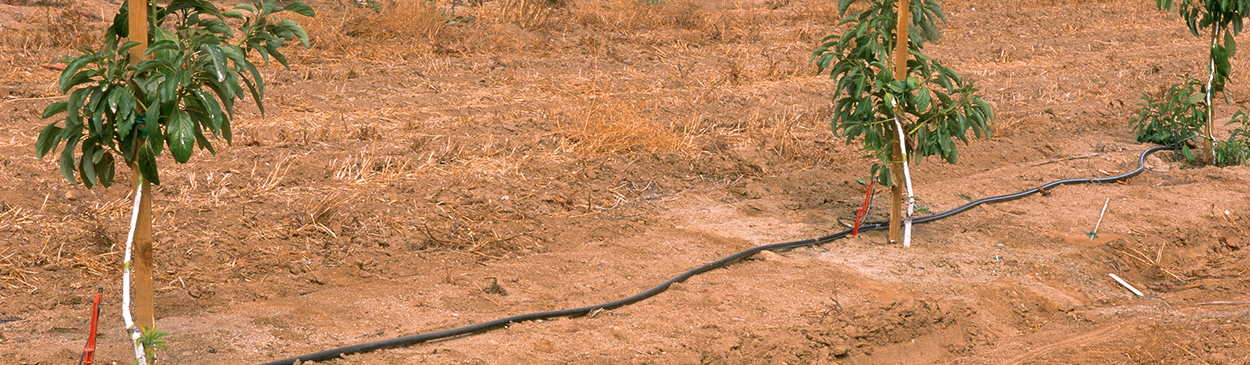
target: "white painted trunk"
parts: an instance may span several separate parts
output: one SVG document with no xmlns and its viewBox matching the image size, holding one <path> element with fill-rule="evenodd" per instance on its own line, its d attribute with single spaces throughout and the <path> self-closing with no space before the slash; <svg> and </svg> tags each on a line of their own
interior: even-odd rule
<svg viewBox="0 0 1250 365">
<path fill-rule="evenodd" d="M 131 227 L 126 241 L 123 269 L 122 314 L 127 331 L 133 343 L 136 359 L 138 365 L 147 365 L 145 351 L 142 345 L 138 341 L 141 335 L 140 329 L 136 328 L 131 312 L 130 305 L 130 293 L 132 265 L 132 251 L 142 195 L 142 185 L 145 184 L 141 181 L 135 188 L 134 204 L 132 210 Z"/>
<path fill-rule="evenodd" d="M 903 247 L 910 247 L 911 236 L 914 210 L 915 203 L 911 180 L 910 176 L 906 140 L 902 125 L 896 112 L 894 118 L 895 125 L 898 135 L 899 145 L 901 153 L 904 178 L 905 185 L 907 192 L 907 212 L 904 218 L 904 226 Z"/>
</svg>

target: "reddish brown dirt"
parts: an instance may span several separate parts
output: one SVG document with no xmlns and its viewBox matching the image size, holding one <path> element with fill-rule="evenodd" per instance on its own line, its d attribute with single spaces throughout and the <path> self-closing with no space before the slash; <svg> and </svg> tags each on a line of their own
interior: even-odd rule
<svg viewBox="0 0 1250 365">
<path fill-rule="evenodd" d="M 809 0 L 725 2 L 676 1 L 650 7 L 585 0 L 554 3 L 547 22 L 482 21 L 444 29 L 424 41 L 351 53 L 325 45 L 292 54 L 292 70 L 269 67 L 268 115 L 247 108 L 236 121 L 235 144 L 181 166 L 162 159 L 163 183 L 155 194 L 158 326 L 172 333 L 164 361 L 175 364 L 242 364 L 263 362 L 336 347 L 465 325 L 526 312 L 582 306 L 626 297 L 687 269 L 751 246 L 814 237 L 843 229 L 835 219 L 850 217 L 864 193 L 868 162 L 828 130 L 830 81 L 809 69 L 808 54 L 820 37 L 836 30 L 832 4 Z M 1192 167 L 1160 153 L 1142 176 L 1116 184 L 1060 187 L 1048 194 L 979 208 L 940 222 L 916 226 L 914 247 L 887 245 L 881 231 L 792 251 L 763 254 L 683 282 L 653 299 L 588 317 L 516 324 L 505 329 L 415 346 L 347 356 L 334 364 L 470 363 L 628 364 L 1250 363 L 1250 197 L 1250 168 Z M 997 112 L 994 137 L 962 148 L 960 166 L 928 160 L 915 166 L 916 194 L 935 212 L 978 198 L 1020 191 L 1060 178 L 1107 176 L 1132 170 L 1146 145 L 1135 143 L 1128 124 L 1140 92 L 1157 90 L 1185 73 L 1200 74 L 1204 51 L 1178 18 L 1146 1 L 949 1 L 946 38 L 928 50 L 977 82 Z M 32 156 L 43 107 L 61 97 L 53 88 L 57 72 L 41 66 L 73 52 L 51 40 L 13 37 L 0 55 L 0 186 L 0 364 L 75 364 L 84 343 L 94 286 L 106 287 L 98 355 L 103 363 L 129 363 L 120 316 L 120 262 L 129 217 L 128 172 L 112 188 L 88 190 L 62 180 L 53 161 Z M 34 31 L 67 8 L 106 14 L 115 6 L 15 1 L 0 4 L 0 29 Z M 1237 64 L 1230 95 L 1240 103 L 1250 94 L 1243 64 Z M 1137 299 L 1107 276 L 1116 273 L 1146 293 Z M 1087 238 L 1108 198 L 1097 240 Z M 878 199 L 871 219 L 882 219 L 884 199 Z"/>
</svg>

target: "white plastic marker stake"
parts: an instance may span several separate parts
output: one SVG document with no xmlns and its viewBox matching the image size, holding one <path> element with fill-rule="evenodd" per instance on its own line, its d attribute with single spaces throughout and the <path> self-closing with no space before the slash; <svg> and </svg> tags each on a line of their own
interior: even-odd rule
<svg viewBox="0 0 1250 365">
<path fill-rule="evenodd" d="M 1086 234 L 1090 237 L 1090 241 L 1093 241 L 1097 236 L 1097 232 L 1099 228 L 1101 221 L 1105 214 L 1106 209 L 1109 203 L 1109 198 L 1104 202 L 1104 206 L 1101 213 L 1099 218 L 1093 231 Z"/>
<path fill-rule="evenodd" d="M 142 190 L 141 185 L 137 185 L 135 191 L 136 193 L 132 213 L 131 228 L 127 238 L 123 267 L 123 275 L 122 306 L 124 323 L 134 345 L 135 357 L 139 365 L 147 365 L 145 351 L 143 345 L 138 342 L 141 335 L 140 331 L 136 327 L 131 313 L 130 304 L 130 294 L 132 263 L 132 250 L 136 227 L 138 219 Z"/>
<path fill-rule="evenodd" d="M 1115 280 L 1120 284 L 1128 289 L 1138 297 L 1145 297 L 1143 293 L 1142 293 L 1137 289 L 1129 284 L 1125 280 L 1112 273 L 1107 274 Z"/>
</svg>

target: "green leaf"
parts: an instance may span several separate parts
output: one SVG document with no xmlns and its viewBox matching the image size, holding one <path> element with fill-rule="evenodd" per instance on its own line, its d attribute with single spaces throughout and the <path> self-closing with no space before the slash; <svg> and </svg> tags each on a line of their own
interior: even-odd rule
<svg viewBox="0 0 1250 365">
<path fill-rule="evenodd" d="M 292 12 L 309 17 L 315 17 L 315 12 L 313 8 L 306 4 L 301 1 L 297 1 L 286 5 L 283 8 L 283 10 Z"/>
<path fill-rule="evenodd" d="M 59 101 L 61 102 L 56 102 L 46 107 L 42 114 L 41 118 L 49 118 L 57 114 L 67 111 L 68 105 L 68 101 Z"/>
<path fill-rule="evenodd" d="M 216 152 L 211 143 L 206 137 L 203 133 L 202 128 L 193 128 L 194 135 L 196 143 L 202 148 L 207 150 L 215 156 Z M 196 117 L 192 115 L 192 120 L 196 120 Z"/>
<path fill-rule="evenodd" d="M 109 111 L 115 114 L 118 112 L 119 106 L 124 93 L 128 93 L 128 90 L 121 88 L 114 88 L 110 89 L 106 98 L 107 103 Z"/>
<path fill-rule="evenodd" d="M 203 107 L 206 115 L 210 119 L 209 129 L 213 131 L 215 134 L 219 132 L 223 122 L 227 118 L 224 114 L 216 100 L 208 93 L 200 89 L 195 89 L 193 93 Z"/>
<path fill-rule="evenodd" d="M 78 183 L 74 175 L 76 169 L 74 155 L 74 151 L 80 140 L 79 138 L 70 138 L 72 139 L 67 139 L 65 148 L 62 152 L 59 162 L 60 169 L 62 174 L 65 179 L 75 185 Z"/>
<path fill-rule="evenodd" d="M 1222 78 L 1226 78 L 1231 72 L 1231 66 L 1228 55 L 1224 50 L 1222 46 L 1216 46 L 1217 51 L 1213 51 L 1213 61 L 1215 62 L 1217 74 Z"/>
<path fill-rule="evenodd" d="M 82 143 L 82 156 L 78 162 L 78 170 L 84 185 L 89 189 L 98 184 L 98 177 L 90 157 L 94 155 L 97 148 L 97 142 L 95 138 L 89 138 Z"/>
<path fill-rule="evenodd" d="M 65 83 L 61 84 L 62 88 L 67 91 L 77 86 L 94 81 L 94 77 L 98 76 L 98 72 L 94 70 L 84 70 L 73 75 L 71 79 Z"/>
<path fill-rule="evenodd" d="M 80 114 L 85 101 L 86 95 L 90 88 L 82 88 L 74 91 L 68 100 L 68 114 L 66 119 L 67 123 L 67 127 L 71 125 L 82 125 Z"/>
<path fill-rule="evenodd" d="M 1233 36 L 1232 32 L 1225 31 L 1224 46 L 1227 51 L 1227 56 L 1231 58 L 1235 56 L 1236 46 L 1235 40 Z"/>
<path fill-rule="evenodd" d="M 254 13 L 258 12 L 256 8 L 250 4 L 242 3 L 235 5 L 234 9 L 245 10 Z"/>
<path fill-rule="evenodd" d="M 249 89 L 256 103 L 260 112 L 264 115 L 265 111 L 263 104 L 263 81 L 258 78 L 256 83 L 253 83 L 251 79 L 243 78 L 242 80 Z M 231 107 L 227 106 L 227 109 L 232 109 Z M 222 102 L 225 102 L 224 98 Z"/>
<path fill-rule="evenodd" d="M 119 96 L 119 100 L 117 110 L 115 117 L 117 124 L 119 135 L 124 136 L 129 134 L 134 122 L 134 114 L 136 103 L 133 91 L 128 88 L 123 88 L 115 91 Z"/>
<path fill-rule="evenodd" d="M 1204 103 L 1206 95 L 1202 93 L 1196 93 L 1187 98 L 1186 101 L 1187 104 L 1195 104 Z"/>
<path fill-rule="evenodd" d="M 301 43 L 305 48 L 310 48 L 309 36 L 308 35 L 304 28 L 291 19 L 285 19 L 280 22 L 281 25 L 286 27 Z M 295 4 L 302 4 L 300 3 L 292 3 Z"/>
<path fill-rule="evenodd" d="M 845 16 L 845 14 L 850 5 L 856 1 L 857 0 L 839 0 L 838 5 L 838 12 L 839 16 Z"/>
<path fill-rule="evenodd" d="M 221 128 L 221 133 L 222 138 L 226 141 L 228 145 L 232 145 L 232 133 L 231 124 L 230 120 L 227 118 L 222 121 Z"/>
<path fill-rule="evenodd" d="M 145 116 L 145 121 L 144 130 L 146 133 L 146 144 L 150 145 L 151 152 L 158 155 L 162 150 L 165 138 L 165 133 L 163 132 L 159 123 L 160 113 L 160 105 L 150 105 Z"/>
<path fill-rule="evenodd" d="M 72 81 L 79 76 L 79 70 L 86 65 L 97 60 L 98 57 L 91 55 L 85 55 L 70 62 L 62 72 L 59 81 L 60 89 L 62 93 L 68 92 L 71 88 L 79 83 L 78 81 Z"/>
<path fill-rule="evenodd" d="M 195 144 L 195 130 L 189 115 L 185 111 L 179 110 L 172 115 L 167 127 L 169 149 L 175 160 L 179 163 L 186 163 L 193 152 L 193 148 Z"/>
<path fill-rule="evenodd" d="M 173 40 L 163 39 L 158 41 L 157 41 L 152 45 L 145 51 L 145 55 L 151 55 L 157 52 L 164 51 L 168 50 L 177 51 L 181 48 L 181 43 Z"/>
<path fill-rule="evenodd" d="M 115 175 L 115 161 L 111 152 L 104 151 L 102 158 L 94 164 L 94 169 L 97 174 L 97 179 L 99 184 L 107 188 L 111 185 Z"/>
<path fill-rule="evenodd" d="M 118 54 L 123 54 L 128 52 L 132 48 L 140 45 L 143 43 L 132 41 L 127 41 L 118 48 L 116 52 Z"/>
<path fill-rule="evenodd" d="M 159 83 L 159 87 L 158 94 L 160 98 L 160 104 L 164 105 L 167 103 L 176 103 L 179 91 L 180 81 L 182 78 L 183 71 L 179 70 L 167 75 L 166 78 Z"/>
<path fill-rule="evenodd" d="M 930 94 L 930 90 L 926 87 L 921 87 L 918 91 L 914 102 L 917 112 L 922 113 L 927 112 L 932 101 Z"/>
<path fill-rule="evenodd" d="M 204 45 L 199 48 L 210 55 L 214 67 L 213 69 L 217 77 L 217 81 L 221 82 L 225 81 L 225 77 L 226 69 L 228 65 L 224 54 L 223 54 L 219 46 Z"/>
<path fill-rule="evenodd" d="M 139 150 L 135 161 L 144 179 L 155 185 L 160 185 L 160 181 L 155 158 L 155 153 L 152 148 L 152 143 L 148 142 L 143 145 Z"/>
<path fill-rule="evenodd" d="M 266 45 L 266 49 L 267 53 L 271 56 L 285 68 L 289 70 L 290 69 L 289 64 L 286 58 L 279 50 L 283 42 L 281 39 L 275 39 Z"/>
<path fill-rule="evenodd" d="M 52 151 L 61 142 L 60 134 L 62 130 L 55 122 L 46 126 L 41 132 L 36 143 L 36 150 L 37 156 L 40 160 L 48 153 Z"/>
<path fill-rule="evenodd" d="M 208 31 L 214 34 L 218 34 L 223 36 L 227 38 L 233 38 L 233 32 L 229 26 L 224 23 L 220 21 L 207 21 L 202 24 Z M 220 43 L 220 40 L 215 40 L 214 43 Z"/>
<path fill-rule="evenodd" d="M 177 47 L 171 48 L 163 47 L 155 52 L 156 57 L 160 59 L 166 60 L 172 63 L 176 61 L 179 55 L 183 52 L 182 49 L 183 46 L 179 39 L 174 33 L 162 28 L 156 27 L 158 28 L 153 28 L 153 33 L 152 35 L 154 40 L 153 45 L 162 44 L 162 41 L 169 41 L 174 43 Z"/>
</svg>

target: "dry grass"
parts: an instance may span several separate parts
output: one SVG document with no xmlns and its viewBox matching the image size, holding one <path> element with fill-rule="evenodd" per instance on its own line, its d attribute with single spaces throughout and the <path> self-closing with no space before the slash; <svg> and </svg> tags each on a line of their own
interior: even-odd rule
<svg viewBox="0 0 1250 365">
<path fill-rule="evenodd" d="M 560 19 L 559 9 L 568 5 L 562 0 L 499 0 L 491 4 L 484 4 L 478 12 L 478 18 L 497 23 L 510 23 L 528 31 L 547 30 L 557 26 Z"/>
<path fill-rule="evenodd" d="M 605 102 L 591 102 L 585 106 L 574 106 L 561 112 L 559 132 L 573 143 L 572 148 L 575 152 L 591 155 L 609 153 L 646 152 L 660 153 L 681 151 L 685 145 L 680 137 L 657 121 L 654 112 L 648 112 L 633 102 L 612 100 Z"/>
<path fill-rule="evenodd" d="M 330 61 L 340 61 L 344 59 L 389 59 L 395 56 L 407 58 L 415 54 L 429 53 L 433 40 L 445 26 L 450 17 L 435 3 L 424 1 L 394 1 L 381 4 L 374 8 L 353 6 L 325 7 L 318 9 L 317 18 L 301 20 L 312 40 L 313 52 L 293 51 L 293 55 L 310 54 L 303 62 L 312 62 L 326 57 Z"/>
<path fill-rule="evenodd" d="M 356 155 L 350 155 L 342 159 L 336 159 L 330 162 L 329 167 L 334 173 L 334 179 L 344 181 L 350 184 L 359 185 L 374 183 L 390 183 L 411 176 L 414 170 L 418 170 L 427 165 L 414 167 L 410 160 L 393 156 L 378 156 L 370 151 Z M 430 159 L 434 159 L 432 153 Z"/>
<path fill-rule="evenodd" d="M 317 18 L 303 21 L 313 40 L 313 52 L 293 51 L 297 56 L 306 54 L 304 61 L 356 59 L 383 61 L 426 59 L 439 55 L 468 55 L 526 52 L 546 52 L 557 46 L 552 34 L 583 28 L 601 35 L 575 38 L 593 54 L 598 54 L 604 43 L 626 43 L 650 45 L 701 45 L 763 41 L 765 32 L 779 24 L 802 21 L 808 9 L 779 10 L 789 3 L 677 0 L 652 3 L 635 0 L 513 0 L 481 1 L 441 0 L 437 1 L 394 1 L 382 3 L 376 7 L 322 7 Z M 823 34 L 812 30 L 799 30 L 785 36 L 806 42 Z M 828 9 L 820 8 L 816 12 L 827 13 Z"/>
<path fill-rule="evenodd" d="M 33 293 L 42 289 L 40 283 L 46 279 L 44 275 L 67 268 L 76 269 L 60 275 L 75 275 L 80 279 L 110 278 L 120 273 L 120 268 L 115 266 L 114 262 L 121 249 L 113 239 L 104 218 L 122 215 L 127 208 L 127 198 L 113 200 L 104 200 L 89 206 L 82 206 L 71 212 L 51 213 L 52 209 L 31 210 L 0 203 L 0 232 L 22 236 L 33 234 L 45 238 L 20 241 L 11 246 L 0 249 L 0 291 L 11 290 Z M 62 219 L 52 219 L 57 215 Z"/>
<path fill-rule="evenodd" d="M 104 26 L 99 16 L 78 8 L 40 7 L 32 16 L 21 21 L 15 29 L 5 29 L 4 36 L 0 38 L 0 47 L 9 47 L 27 50 L 52 48 L 63 49 L 75 49 L 86 46 L 97 47 L 102 41 L 103 30 Z"/>
</svg>

